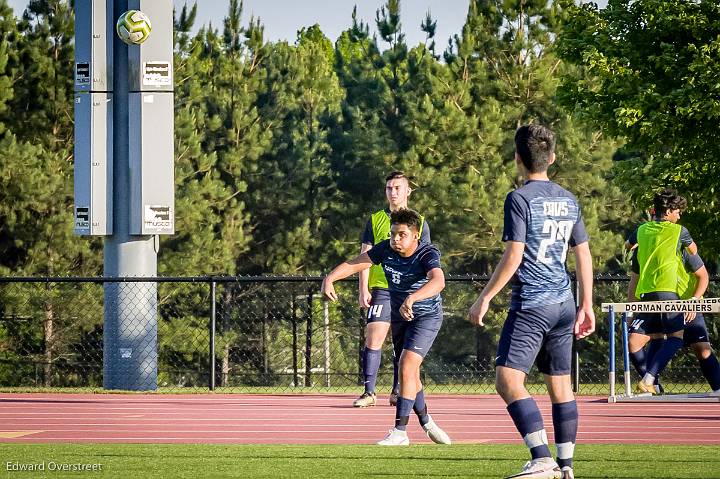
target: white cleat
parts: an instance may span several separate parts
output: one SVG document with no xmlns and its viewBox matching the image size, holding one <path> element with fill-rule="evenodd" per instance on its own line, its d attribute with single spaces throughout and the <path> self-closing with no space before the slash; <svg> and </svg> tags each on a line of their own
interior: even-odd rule
<svg viewBox="0 0 720 479">
<path fill-rule="evenodd" d="M 410 442 L 406 431 L 399 430 L 395 428 L 391 428 L 388 433 L 383 440 L 377 442 L 376 445 L 387 446 L 406 446 L 410 444 Z"/>
<path fill-rule="evenodd" d="M 527 462 L 520 473 L 506 477 L 506 479 L 518 478 L 529 479 L 561 479 L 563 473 L 555 461 L 551 458 L 547 457 L 539 458 Z"/>
<path fill-rule="evenodd" d="M 447 433 L 440 428 L 434 421 L 431 416 L 429 422 L 422 426 L 425 431 L 427 435 L 434 443 L 439 444 L 451 445 L 451 440 Z"/>
<path fill-rule="evenodd" d="M 572 467 L 568 466 L 564 466 L 561 470 L 561 479 L 574 479 L 574 472 Z"/>
</svg>

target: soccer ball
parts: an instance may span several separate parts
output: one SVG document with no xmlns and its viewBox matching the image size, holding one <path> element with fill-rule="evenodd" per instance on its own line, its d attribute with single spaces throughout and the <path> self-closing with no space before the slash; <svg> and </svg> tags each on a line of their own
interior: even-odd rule
<svg viewBox="0 0 720 479">
<path fill-rule="evenodd" d="M 116 31 L 120 39 L 125 43 L 129 45 L 138 45 L 146 41 L 150 34 L 151 30 L 151 23 L 149 19 L 143 12 L 136 10 L 129 10 L 121 15 L 118 19 L 116 26 Z"/>
</svg>

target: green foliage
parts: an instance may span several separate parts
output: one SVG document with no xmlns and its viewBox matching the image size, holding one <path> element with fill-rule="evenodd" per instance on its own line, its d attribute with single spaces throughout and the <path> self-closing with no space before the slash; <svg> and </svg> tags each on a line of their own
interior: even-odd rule
<svg viewBox="0 0 720 479">
<path fill-rule="evenodd" d="M 429 12 L 418 26 L 427 35 L 424 44 L 406 45 L 400 0 L 388 0 L 376 13 L 377 38 L 353 11 L 351 26 L 333 44 L 316 24 L 299 30 L 295 43 L 265 41 L 263 26 L 257 18 L 244 19 L 242 1 L 232 0 L 220 31 L 208 25 L 193 33 L 197 5 L 183 7 L 175 20 L 175 137 L 176 235 L 163 237 L 158 266 L 160 275 L 249 274 L 320 274 L 359 250 L 358 237 L 370 213 L 384 205 L 383 178 L 392 169 L 404 169 L 412 178 L 411 205 L 427 217 L 448 273 L 491 273 L 502 251 L 503 199 L 519 183 L 513 160 L 513 133 L 522 123 L 541 122 L 553 127 L 558 137 L 558 161 L 550 172 L 553 179 L 579 196 L 598 270 L 622 271 L 622 234 L 636 219 L 625 196 L 662 162 L 683 158 L 683 172 L 702 168 L 704 185 L 714 182 L 714 165 L 689 161 L 690 153 L 707 158 L 717 147 L 703 144 L 690 133 L 706 133 L 715 100 L 702 104 L 698 91 L 712 92 L 712 75 L 701 67 L 715 62 L 715 45 L 705 30 L 717 21 L 706 1 L 697 5 L 707 16 L 696 28 L 708 43 L 682 53 L 687 70 L 681 81 L 650 87 L 623 63 L 581 53 L 582 42 L 566 43 L 558 57 L 555 41 L 566 20 L 579 35 L 605 25 L 596 9 L 535 0 L 472 0 L 462 32 L 455 36 L 440 60 L 435 50 L 436 24 Z M 0 0 L 0 239 L 0 275 L 98 275 L 102 269 L 99 239 L 76 239 L 72 232 L 72 41 L 73 19 L 69 1 L 33 0 L 23 18 L 14 18 L 5 1 Z M 263 322 L 244 322 L 249 313 L 265 317 L 267 305 L 238 288 L 226 288 L 218 302 L 227 307 L 219 318 L 217 360 L 223 384 L 235 370 L 251 381 L 283 382 L 287 364 L 276 357 L 288 331 Z M 189 368 L 204 361 L 208 291 L 184 285 L 160 290 L 160 357 L 164 365 L 173 360 Z M 468 288 L 445 295 L 452 328 L 443 333 L 456 348 L 439 346 L 435 364 L 473 364 L 486 360 L 499 328 L 476 334 L 463 321 L 474 292 Z M 591 108 L 608 115 L 621 111 L 623 131 L 650 131 L 652 125 L 669 124 L 687 141 L 663 155 L 644 148 L 653 141 L 664 146 L 666 135 L 628 144 L 628 151 L 642 151 L 612 170 L 620 127 L 599 126 Z M 625 110 L 602 109 L 611 94 L 627 93 L 632 86 L 645 85 L 644 101 L 666 102 L 683 92 L 694 99 L 682 109 L 683 119 L 696 118 L 695 130 L 683 130 L 676 117 L 659 107 L 650 121 L 632 120 L 645 110 L 628 101 Z M 356 362 L 358 311 L 344 307 L 331 310 L 332 341 L 341 345 L 343 366 Z M 52 350 L 84 338 L 35 335 L 31 341 L 37 351 Z M 572 117 L 558 106 L 558 84 L 571 77 L 561 94 L 586 107 L 584 116 Z M 677 50 L 657 48 L 655 77 L 669 68 Z M 72 291 L 49 299 L 55 319 L 76 296 Z M 101 320 L 83 314 L 78 331 L 90 334 Z M 172 385 L 188 379 L 182 371 L 160 378 Z M 690 29 L 690 20 L 672 26 L 674 34 Z M 7 308 L 19 300 L 10 293 L 3 301 Z M 572 64 L 591 57 L 593 67 Z M 294 312 L 284 305 L 282 322 Z M 241 353 L 252 359 L 241 365 Z"/>
<path fill-rule="evenodd" d="M 654 191 L 667 186 L 677 187 L 689 199 L 689 214 L 683 219 L 704 251 L 717 256 L 720 246 L 714 233 L 720 225 L 718 156 L 720 149 L 716 140 L 716 126 L 720 112 L 720 84 L 717 80 L 720 57 L 720 5 L 714 0 L 687 1 L 683 0 L 610 0 L 606 9 L 600 10 L 593 4 L 575 5 L 567 0 L 568 19 L 559 38 L 558 47 L 561 58 L 580 67 L 575 74 L 566 77 L 561 88 L 560 100 L 575 113 L 576 118 L 624 142 L 629 157 L 618 161 L 615 169 L 616 183 L 629 195 L 637 210 L 648 208 Z"/>
</svg>

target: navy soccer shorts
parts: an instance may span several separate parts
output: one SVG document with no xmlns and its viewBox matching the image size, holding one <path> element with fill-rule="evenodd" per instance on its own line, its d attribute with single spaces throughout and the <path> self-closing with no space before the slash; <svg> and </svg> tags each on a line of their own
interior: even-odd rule
<svg viewBox="0 0 720 479">
<path fill-rule="evenodd" d="M 366 317 L 367 323 L 378 322 L 383 322 L 390 323 L 391 319 L 391 308 L 390 293 L 387 289 L 373 288 L 371 292 L 371 297 L 370 308 L 368 308 Z"/>
<path fill-rule="evenodd" d="M 555 376 L 571 374 L 573 331 L 576 313 L 576 309 L 573 299 L 562 303 L 523 310 L 510 310 L 503 327 L 499 341 L 495 365 L 508 367 L 528 373 L 535 363 L 541 373 Z"/>
<path fill-rule="evenodd" d="M 684 332 L 683 338 L 685 346 L 689 346 L 696 343 L 706 342 L 710 342 L 706 324 L 702 313 L 697 313 L 695 319 L 686 325 Z"/>
<path fill-rule="evenodd" d="M 634 334 L 649 335 L 657 333 L 662 333 L 662 326 L 659 314 L 649 313 L 642 313 L 640 314 L 635 314 L 629 321 L 629 328 L 628 330 L 630 334 Z"/>
<path fill-rule="evenodd" d="M 637 316 L 644 322 L 642 323 L 643 331 L 639 333 L 649 335 L 649 334 L 658 333 L 672 334 L 685 328 L 684 313 L 644 313 Z M 663 301 L 676 300 L 680 299 L 677 294 L 670 292 L 649 292 L 641 295 L 641 301 Z M 631 333 L 640 331 L 633 331 L 631 323 Z"/>
<path fill-rule="evenodd" d="M 405 321 L 399 315 L 394 315 L 391 325 L 393 345 L 395 357 L 399 358 L 404 349 L 415 353 L 425 358 L 436 338 L 442 324 L 443 319 L 442 314 L 442 306 L 438 305 L 434 312 L 419 314 L 415 313 L 415 318 L 411 321 Z"/>
</svg>

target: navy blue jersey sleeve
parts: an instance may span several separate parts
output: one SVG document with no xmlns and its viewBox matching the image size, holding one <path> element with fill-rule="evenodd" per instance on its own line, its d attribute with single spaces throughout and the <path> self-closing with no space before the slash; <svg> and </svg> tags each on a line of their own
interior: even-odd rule
<svg viewBox="0 0 720 479">
<path fill-rule="evenodd" d="M 422 229 L 420 237 L 420 242 L 423 243 L 430 244 L 431 242 L 430 229 L 427 221 L 425 220 L 424 219 Z"/>
<path fill-rule="evenodd" d="M 440 258 L 440 254 L 439 250 L 432 245 L 419 259 L 423 269 L 426 273 L 435 268 L 441 268 Z"/>
<path fill-rule="evenodd" d="M 573 226 L 569 243 L 570 247 L 574 247 L 580 244 L 587 242 L 589 239 L 584 223 L 583 218 L 579 214 L 577 222 Z"/>
<path fill-rule="evenodd" d="M 700 256 L 697 254 L 692 255 L 685 250 L 683 250 L 683 260 L 685 269 L 689 272 L 693 273 L 697 271 L 704 266 L 704 263 Z"/>
<path fill-rule="evenodd" d="M 527 204 L 521 196 L 512 192 L 507 195 L 504 206 L 504 227 L 502 241 L 509 241 L 526 242 L 527 225 L 529 208 Z"/>
<path fill-rule="evenodd" d="M 372 221 L 368 220 L 361 236 L 361 244 L 367 244 L 374 245 L 374 237 L 372 229 Z"/>
<path fill-rule="evenodd" d="M 636 228 L 629 234 L 626 241 L 631 245 L 635 245 L 638 243 L 637 236 L 637 228 Z"/>
<path fill-rule="evenodd" d="M 390 240 L 385 240 L 372 247 L 367 253 L 371 261 L 375 264 L 380 264 L 387 255 L 390 248 Z"/>
<path fill-rule="evenodd" d="M 690 246 L 693 242 L 693 239 L 690 234 L 688 230 L 683 226 L 681 226 L 681 231 L 679 240 L 682 247 L 686 247 Z"/>
<path fill-rule="evenodd" d="M 632 249 L 631 258 L 631 271 L 636 274 L 640 274 L 639 262 L 637 258 L 637 248 Z"/>
</svg>

